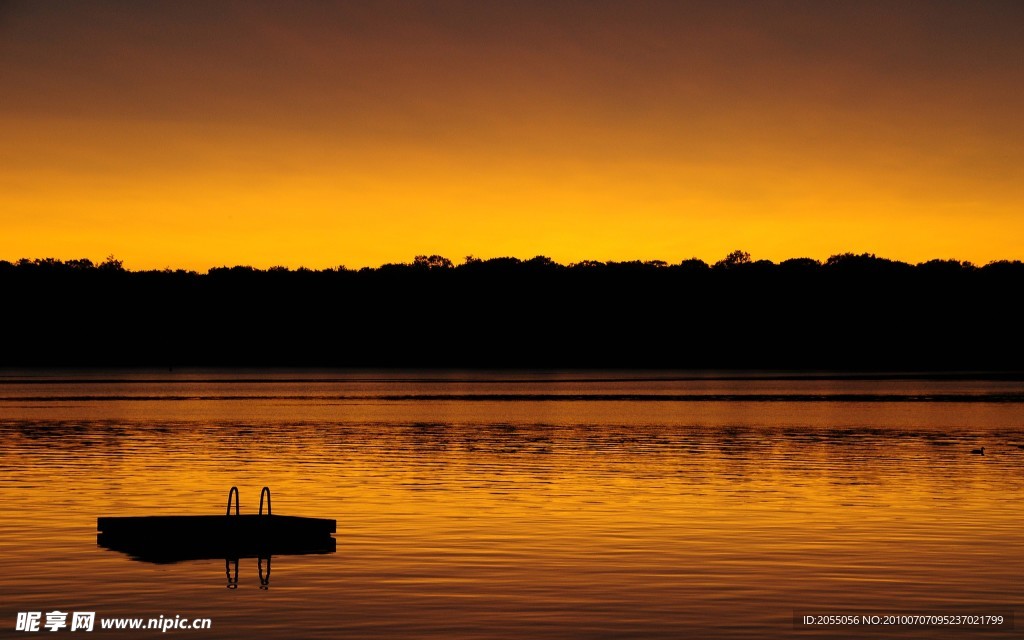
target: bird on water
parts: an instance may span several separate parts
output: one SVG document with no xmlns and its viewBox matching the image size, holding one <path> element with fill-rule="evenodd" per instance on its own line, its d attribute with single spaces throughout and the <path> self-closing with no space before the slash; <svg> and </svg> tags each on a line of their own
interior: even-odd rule
<svg viewBox="0 0 1024 640">
<path fill-rule="evenodd" d="M 981 455 L 985 455 L 985 447 L 983 446 L 977 449 L 973 449 L 971 452 L 972 454 Z"/>
</svg>

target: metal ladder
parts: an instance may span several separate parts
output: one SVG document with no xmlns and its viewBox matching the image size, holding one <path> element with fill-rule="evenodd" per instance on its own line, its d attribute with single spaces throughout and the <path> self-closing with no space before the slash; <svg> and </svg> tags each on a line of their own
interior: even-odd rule
<svg viewBox="0 0 1024 640">
<path fill-rule="evenodd" d="M 232 486 L 229 491 L 227 503 L 226 516 L 231 516 L 232 497 L 234 497 L 235 515 L 239 515 L 240 511 L 239 500 L 239 491 L 237 486 Z M 272 515 L 271 510 L 271 493 L 269 487 L 264 486 L 261 491 L 259 510 L 258 515 L 263 515 L 264 498 L 266 499 L 267 515 Z"/>
</svg>

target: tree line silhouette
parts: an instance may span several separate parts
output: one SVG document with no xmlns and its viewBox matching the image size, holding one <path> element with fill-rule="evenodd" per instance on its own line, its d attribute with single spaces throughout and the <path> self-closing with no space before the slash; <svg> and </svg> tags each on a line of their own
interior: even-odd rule
<svg viewBox="0 0 1024 640">
<path fill-rule="evenodd" d="M 441 255 L 418 256 L 410 263 L 358 269 L 218 267 L 203 273 L 182 270 L 130 271 L 112 256 L 98 264 L 86 259 L 0 261 L 1 329 L 3 337 L 0 366 L 328 366 L 332 367 L 717 368 L 891 370 L 1021 370 L 1024 347 L 1018 297 L 1024 286 L 1024 263 L 1003 260 L 979 266 L 953 260 L 935 260 L 914 265 L 865 254 L 838 254 L 823 262 L 803 257 L 774 263 L 737 250 L 712 265 L 700 260 L 557 263 L 547 257 L 478 259 L 470 256 L 457 265 Z"/>
</svg>

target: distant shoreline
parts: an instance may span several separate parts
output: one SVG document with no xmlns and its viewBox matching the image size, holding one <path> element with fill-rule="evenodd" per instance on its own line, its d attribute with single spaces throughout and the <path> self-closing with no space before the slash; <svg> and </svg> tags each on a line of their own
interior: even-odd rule
<svg viewBox="0 0 1024 640">
<path fill-rule="evenodd" d="M 956 270 L 969 271 L 988 268 L 1021 265 L 1021 259 L 997 259 L 981 265 L 955 259 L 935 259 L 914 263 L 877 256 L 872 253 L 837 253 L 823 261 L 807 257 L 795 257 L 776 262 L 763 259 L 754 261 L 748 252 L 738 250 L 730 253 L 721 260 L 710 263 L 695 257 L 672 263 L 661 259 L 610 261 L 586 260 L 561 264 L 541 254 L 527 259 L 506 256 L 484 259 L 469 255 L 459 264 L 441 255 L 418 255 L 409 263 L 386 263 L 376 267 L 347 268 L 343 265 L 321 269 L 312 269 L 301 266 L 294 269 L 283 266 L 261 268 L 243 264 L 211 267 L 205 272 L 182 268 L 146 269 L 135 270 L 125 267 L 124 262 L 111 255 L 99 262 L 84 258 L 62 260 L 55 258 L 22 258 L 11 261 L 0 259 L 0 275 L 20 270 L 82 272 L 94 271 L 145 274 L 177 274 L 201 276 L 228 273 L 316 274 L 333 273 L 368 273 L 384 271 L 419 270 L 514 269 L 544 268 L 561 270 L 680 269 L 695 271 L 714 269 L 761 267 L 781 267 L 787 269 L 807 269 L 817 267 L 887 267 L 952 271 Z"/>
<path fill-rule="evenodd" d="M 75 384 L 222 383 L 268 384 L 313 382 L 318 383 L 363 381 L 386 382 L 415 382 L 419 384 L 528 384 L 550 381 L 562 383 L 585 382 L 663 382 L 796 381 L 1020 381 L 1024 380 L 1024 371 L 802 371 L 703 371 L 615 369 L 530 369 L 358 368 L 230 367 L 189 367 L 169 369 L 133 366 L 113 368 L 91 367 L 68 368 L 36 366 L 0 369 L 0 385 Z"/>
<path fill-rule="evenodd" d="M 932 261 L 915 266 L 870 255 L 841 254 L 826 260 L 753 261 L 741 251 L 713 265 L 694 259 L 671 265 L 659 261 L 560 265 L 546 258 L 470 260 L 456 267 L 440 256 L 418 256 L 413 263 L 358 270 L 212 269 L 205 274 L 181 271 L 130 272 L 112 258 L 98 265 L 86 261 L 22 260 L 16 264 L 0 262 L 0 288 L 6 305 L 0 323 L 6 346 L 0 352 L 0 368 L 27 367 L 250 367 L 402 369 L 819 371 L 944 374 L 949 371 L 1014 373 L 1024 367 L 1024 326 L 1017 311 L 1024 286 L 1024 262 L 999 261 L 980 267 L 956 261 Z"/>
</svg>

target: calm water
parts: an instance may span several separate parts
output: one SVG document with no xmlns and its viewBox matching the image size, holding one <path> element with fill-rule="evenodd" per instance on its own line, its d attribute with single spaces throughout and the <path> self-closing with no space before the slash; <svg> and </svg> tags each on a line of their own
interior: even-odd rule
<svg viewBox="0 0 1024 640">
<path fill-rule="evenodd" d="M 17 611 L 96 611 L 99 616 L 211 617 L 209 631 L 167 631 L 172 637 L 547 638 L 941 637 L 935 630 L 793 630 L 793 611 L 881 613 L 1017 610 L 1017 631 L 983 633 L 984 637 L 1019 637 L 1024 621 L 1024 383 L 1018 381 L 725 379 L 666 373 L 508 374 L 174 372 L 121 374 L 59 373 L 0 376 L 0 636 L 13 636 Z M 229 589 L 223 559 L 152 565 L 96 546 L 97 515 L 220 514 L 230 485 L 240 487 L 243 513 L 255 513 L 261 486 L 272 487 L 275 513 L 337 518 L 336 554 L 273 557 L 269 586 L 261 590 L 256 559 L 240 560 L 238 588 Z M 93 633 L 133 638 L 132 631 Z M 979 632 L 957 631 L 949 637 L 975 637 Z"/>
</svg>

